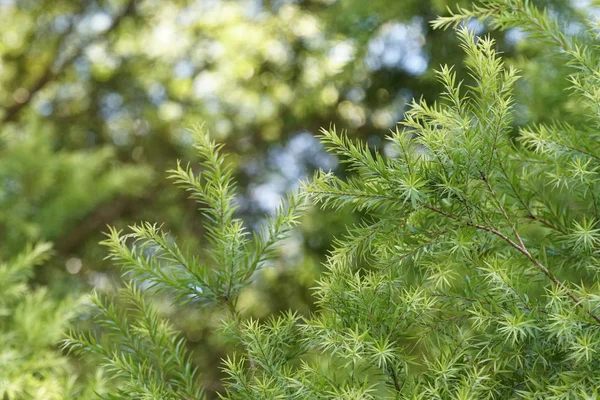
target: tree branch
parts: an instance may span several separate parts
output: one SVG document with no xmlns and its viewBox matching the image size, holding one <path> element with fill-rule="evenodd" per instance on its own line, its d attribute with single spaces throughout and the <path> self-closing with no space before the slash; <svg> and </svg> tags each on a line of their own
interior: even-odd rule
<svg viewBox="0 0 600 400">
<path fill-rule="evenodd" d="M 515 226 L 511 221 L 504 207 L 497 197 L 492 187 L 491 186 L 487 177 L 483 172 L 480 172 L 482 180 L 483 180 L 488 190 L 505 219 L 510 226 L 521 247 L 525 249 L 525 245 Z"/>
<path fill-rule="evenodd" d="M 118 27 L 124 18 L 129 15 L 134 13 L 135 9 L 135 0 L 129 0 L 120 12 L 114 16 L 111 25 L 100 35 L 92 38 L 82 45 L 78 47 L 74 52 L 63 61 L 59 62 L 61 55 L 61 49 L 72 31 L 74 24 L 71 25 L 70 29 L 63 33 L 59 39 L 56 53 L 54 58 L 46 67 L 44 71 L 30 87 L 26 89 L 28 93 L 27 98 L 20 102 L 16 101 L 11 105 L 5 108 L 5 112 L 1 122 L 2 124 L 16 120 L 21 110 L 31 103 L 35 94 L 62 75 L 68 66 L 72 64 L 83 52 L 89 45 L 103 37 L 105 37 Z"/>
<path fill-rule="evenodd" d="M 427 205 L 423 205 L 423 207 L 446 217 L 463 223 L 464 225 L 473 227 L 480 230 L 486 231 L 500 238 L 525 256 L 539 269 L 555 284 L 560 288 L 564 290 L 568 296 L 579 308 L 584 309 L 585 308 L 580 299 L 544 265 L 540 262 L 529 252 L 527 248 L 520 245 L 501 232 L 489 226 L 477 224 L 467 221 L 463 221 L 457 216 L 433 206 Z M 590 317 L 594 319 L 596 322 L 600 323 L 600 317 L 592 312 L 587 311 Z"/>
</svg>

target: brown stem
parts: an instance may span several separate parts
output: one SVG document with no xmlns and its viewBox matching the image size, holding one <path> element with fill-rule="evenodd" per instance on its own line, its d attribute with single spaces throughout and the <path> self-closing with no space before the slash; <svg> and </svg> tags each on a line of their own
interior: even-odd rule
<svg viewBox="0 0 600 400">
<path fill-rule="evenodd" d="M 520 204 L 521 204 L 527 213 L 527 218 L 531 220 L 536 221 L 552 229 L 565 234 L 565 231 L 559 227 L 535 215 L 519 193 L 517 189 L 513 184 L 502 162 L 498 158 L 498 164 L 506 181 L 515 195 Z"/>
<path fill-rule="evenodd" d="M 401 386 L 397 376 L 397 374 L 394 368 L 390 366 L 388 369 L 388 374 L 392 379 L 396 392 L 399 393 L 402 391 L 402 386 Z"/>
<path fill-rule="evenodd" d="M 520 245 L 501 232 L 489 226 L 477 224 L 467 221 L 462 221 L 458 216 L 429 205 L 423 205 L 423 207 L 451 219 L 462 222 L 467 226 L 470 226 L 480 230 L 486 231 L 500 238 L 525 256 L 539 269 L 556 285 L 565 291 L 570 299 L 580 308 L 585 309 L 585 308 L 580 299 L 545 266 L 540 262 L 524 247 Z M 588 311 L 589 316 L 599 323 L 600 323 L 600 317 L 593 313 Z"/>
<path fill-rule="evenodd" d="M 492 187 L 491 186 L 487 177 L 482 171 L 481 176 L 487 188 L 499 209 L 503 215 L 505 219 L 510 226 L 521 247 L 525 249 L 525 245 L 515 226 L 511 221 L 504 207 L 497 197 Z"/>
</svg>

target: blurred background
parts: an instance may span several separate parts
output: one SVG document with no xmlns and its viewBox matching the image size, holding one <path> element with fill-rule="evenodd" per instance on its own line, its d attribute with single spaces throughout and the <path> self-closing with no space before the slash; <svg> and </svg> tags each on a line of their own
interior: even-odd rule
<svg viewBox="0 0 600 400">
<path fill-rule="evenodd" d="M 318 168 L 345 173 L 335 157 L 327 154 L 314 136 L 320 128 L 334 125 L 390 157 L 394 156 L 384 141 L 390 129 L 395 129 L 413 98 L 437 99 L 440 89 L 433 71 L 443 63 L 456 66 L 459 78 L 467 79 L 460 64 L 462 55 L 453 31 L 433 31 L 428 23 L 451 8 L 471 6 L 469 1 L 441 0 L 188 0 L 0 0 L 0 259 L 10 259 L 28 243 L 51 241 L 55 250 L 52 259 L 36 271 L 32 286 L 47 286 L 54 297 L 81 296 L 94 288 L 108 293 L 120 285 L 120 271 L 104 259 L 107 251 L 98 244 L 107 225 L 123 228 L 140 220 L 162 223 L 181 244 L 193 250 L 203 244 L 203 221 L 194 202 L 167 180 L 165 171 L 179 160 L 195 162 L 189 128 L 202 124 L 225 148 L 237 168 L 239 215 L 251 230 L 278 205 L 282 194 Z M 310 289 L 318 277 L 331 240 L 360 216 L 310 211 L 301 227 L 286 244 L 273 268 L 266 269 L 242 296 L 246 312 L 260 319 L 290 308 L 307 315 L 313 308 Z M 556 87 L 565 87 L 566 67 L 547 56 L 548 51 L 538 43 L 530 45 L 521 30 L 511 30 L 505 33 L 492 32 L 507 62 L 522 70 L 523 80 L 517 85 L 517 125 L 550 120 L 568 109 L 577 109 Z M 219 312 L 190 309 L 170 310 L 165 302 L 164 312 L 189 340 L 209 393 L 220 389 L 218 363 L 228 349 L 215 330 L 220 320 Z M 538 1 L 565 22 L 576 13 L 593 12 L 588 1 Z M 487 33 L 487 26 L 474 22 L 469 26 L 479 34 Z"/>
</svg>

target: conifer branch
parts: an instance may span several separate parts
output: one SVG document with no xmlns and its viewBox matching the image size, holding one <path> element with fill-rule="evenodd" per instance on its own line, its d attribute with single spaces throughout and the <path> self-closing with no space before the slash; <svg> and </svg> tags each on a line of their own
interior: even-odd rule
<svg viewBox="0 0 600 400">
<path fill-rule="evenodd" d="M 464 225 L 473 227 L 480 230 L 488 232 L 500 238 L 524 255 L 550 279 L 555 284 L 566 292 L 570 299 L 574 302 L 576 306 L 585 310 L 585 307 L 580 299 L 545 266 L 534 257 L 523 244 L 523 247 L 501 232 L 491 227 L 474 223 L 467 221 L 463 221 L 457 216 L 430 205 L 423 205 L 423 207 L 446 217 L 460 222 Z M 600 317 L 588 311 L 588 315 L 599 323 L 600 323 Z"/>
</svg>

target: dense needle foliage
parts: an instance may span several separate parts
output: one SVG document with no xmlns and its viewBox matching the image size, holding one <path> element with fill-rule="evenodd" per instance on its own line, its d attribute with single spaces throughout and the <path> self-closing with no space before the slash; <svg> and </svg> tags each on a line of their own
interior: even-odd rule
<svg viewBox="0 0 600 400">
<path fill-rule="evenodd" d="M 69 360 L 56 349 L 70 320 L 75 317 L 82 303 L 80 299 L 65 299 L 58 302 L 48 294 L 44 287 L 33 290 L 28 287 L 28 280 L 33 274 L 33 268 L 46 260 L 50 253 L 51 246 L 46 243 L 41 243 L 35 246 L 29 246 L 13 259 L 0 262 L 0 349 L 0 398 L 8 400 L 17 399 L 40 399 L 57 400 L 69 398 L 76 399 L 87 399 L 103 391 L 102 370 L 82 388 L 76 380 L 77 376 Z"/>
<path fill-rule="evenodd" d="M 320 172 L 295 195 L 290 196 L 263 229 L 251 235 L 235 217 L 235 195 L 231 171 L 216 145 L 203 133 L 196 134 L 196 147 L 204 162 L 200 174 L 179 165 L 170 176 L 202 206 L 209 245 L 201 254 L 189 255 L 160 227 L 146 223 L 131 227 L 129 234 L 112 230 L 105 242 L 114 261 L 121 265 L 131 281 L 116 300 L 92 296 L 104 334 L 73 333 L 65 342 L 66 347 L 84 354 L 94 353 L 119 384 L 112 398 L 177 399 L 202 399 L 202 386 L 183 342 L 147 298 L 146 292 L 164 292 L 178 305 L 227 309 L 223 330 L 239 349 L 224 361 L 225 389 L 220 396 L 233 399 L 358 399 L 381 398 L 434 399 L 589 399 L 599 396 L 600 294 L 597 257 L 600 241 L 598 190 L 600 75 L 594 42 L 598 24 L 576 28 L 577 37 L 568 36 L 555 20 L 521 0 L 492 0 L 433 22 L 436 28 L 455 26 L 472 18 L 488 19 L 500 29 L 519 27 L 533 39 L 556 45 L 556 57 L 563 57 L 573 69 L 570 91 L 582 116 L 576 126 L 559 121 L 514 131 L 513 87 L 518 80 L 518 71 L 503 64 L 490 37 L 477 37 L 464 27 L 457 32 L 471 79 L 458 83 L 452 68 L 443 65 L 437 74 L 443 90 L 441 103 L 415 102 L 402 125 L 389 136 L 396 156 L 385 157 L 331 129 L 322 131 L 322 141 L 354 174 L 343 180 L 328 172 Z M 240 292 L 276 254 L 275 247 L 297 223 L 308 199 L 333 212 L 343 209 L 357 211 L 364 217 L 335 243 L 314 293 L 319 311 L 304 319 L 291 312 L 264 321 L 245 318 L 238 302 Z"/>
</svg>

